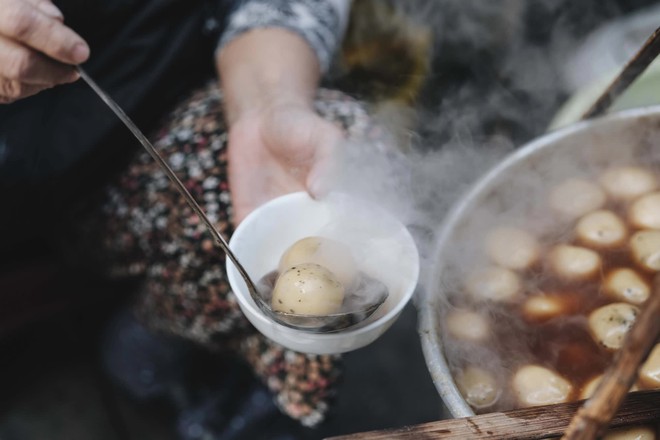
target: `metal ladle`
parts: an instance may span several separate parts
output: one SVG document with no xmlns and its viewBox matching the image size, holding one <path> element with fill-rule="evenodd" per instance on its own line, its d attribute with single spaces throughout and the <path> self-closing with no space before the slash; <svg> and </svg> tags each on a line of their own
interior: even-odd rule
<svg viewBox="0 0 660 440">
<path fill-rule="evenodd" d="M 310 315 L 287 313 L 274 311 L 263 295 L 270 294 L 262 282 L 259 290 L 225 240 L 174 172 L 141 131 L 123 110 L 106 92 L 101 89 L 81 67 L 76 68 L 81 77 L 110 108 L 133 134 L 170 179 L 176 188 L 196 214 L 200 217 L 219 246 L 236 267 L 244 281 L 253 300 L 266 316 L 281 324 L 294 329 L 318 333 L 327 333 L 339 331 L 360 323 L 375 312 L 388 296 L 387 288 L 383 285 L 379 286 L 377 294 L 368 302 L 355 309 L 327 315 Z"/>
</svg>

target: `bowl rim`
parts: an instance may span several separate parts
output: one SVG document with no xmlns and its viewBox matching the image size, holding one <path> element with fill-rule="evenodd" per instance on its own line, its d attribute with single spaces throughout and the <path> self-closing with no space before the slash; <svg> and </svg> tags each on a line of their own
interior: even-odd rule
<svg viewBox="0 0 660 440">
<path fill-rule="evenodd" d="M 379 215 L 383 215 L 395 222 L 399 226 L 405 241 L 412 251 L 412 271 L 409 283 L 405 287 L 402 297 L 388 312 L 366 325 L 345 331 L 323 334 L 294 329 L 275 322 L 264 315 L 251 298 L 243 292 L 238 292 L 232 287 L 234 294 L 241 305 L 249 310 L 252 316 L 259 320 L 261 324 L 273 326 L 276 333 L 285 332 L 291 335 L 298 334 L 314 338 L 320 341 L 327 341 L 364 334 L 370 333 L 396 318 L 411 299 L 417 289 L 420 275 L 420 258 L 417 246 L 407 227 L 397 218 L 382 208 L 370 202 L 364 201 L 371 204 L 380 211 Z M 247 228 L 253 223 L 266 211 L 277 205 L 286 204 L 298 201 L 316 201 L 310 197 L 308 193 L 301 191 L 278 197 L 261 205 L 251 212 L 235 229 L 229 242 L 230 249 L 235 243 L 235 237 L 239 237 L 242 231 Z M 230 286 L 236 285 L 238 273 L 228 257 L 225 262 L 227 275 Z M 357 198 L 342 193 L 341 197 Z M 331 193 L 332 197 L 339 193 Z"/>
<path fill-rule="evenodd" d="M 437 271 L 444 266 L 438 262 L 458 223 L 470 210 L 484 191 L 490 188 L 490 185 L 511 167 L 526 159 L 554 146 L 560 141 L 579 133 L 595 130 L 614 121 L 627 121 L 639 119 L 643 117 L 660 117 L 660 105 L 629 109 L 609 114 L 590 120 L 582 120 L 546 133 L 532 140 L 506 156 L 497 164 L 489 169 L 482 177 L 476 180 L 452 207 L 440 225 L 432 249 L 429 268 L 423 281 L 424 290 L 418 297 L 418 330 L 426 363 L 437 391 L 451 414 L 457 418 L 472 416 L 476 414 L 462 396 L 450 372 L 447 360 L 444 355 L 444 347 L 440 333 L 436 330 L 439 326 L 435 304 L 439 299 L 436 294 L 437 290 L 429 291 L 436 283 Z"/>
</svg>

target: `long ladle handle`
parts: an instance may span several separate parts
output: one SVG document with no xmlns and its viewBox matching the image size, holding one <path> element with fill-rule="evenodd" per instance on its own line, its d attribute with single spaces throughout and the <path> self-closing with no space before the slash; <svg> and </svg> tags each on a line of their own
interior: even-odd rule
<svg viewBox="0 0 660 440">
<path fill-rule="evenodd" d="M 119 118 L 139 141 L 151 156 L 166 174 L 194 212 L 200 217 L 218 244 L 236 267 L 242 277 L 250 289 L 256 291 L 255 286 L 248 274 L 218 230 L 208 218 L 197 202 L 183 184 L 166 162 L 143 133 L 117 103 L 99 87 L 93 79 L 78 65 L 76 68 L 82 78 Z"/>
</svg>

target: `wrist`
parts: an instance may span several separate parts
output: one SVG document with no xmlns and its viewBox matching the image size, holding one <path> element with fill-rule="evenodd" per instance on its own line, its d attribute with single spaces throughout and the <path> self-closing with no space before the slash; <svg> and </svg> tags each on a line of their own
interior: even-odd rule
<svg viewBox="0 0 660 440">
<path fill-rule="evenodd" d="M 300 111 L 300 110 L 313 112 L 313 102 L 312 98 L 305 97 L 298 94 L 275 93 L 269 94 L 266 93 L 258 98 L 250 101 L 245 100 L 239 103 L 231 103 L 231 100 L 225 102 L 225 115 L 227 123 L 230 129 L 237 121 L 244 120 L 256 121 L 256 120 L 270 117 L 283 112 Z"/>
<path fill-rule="evenodd" d="M 225 115 L 230 126 L 238 119 L 246 115 L 267 113 L 270 109 L 291 107 L 312 109 L 314 96 L 319 80 L 319 72 L 318 63 L 313 53 L 305 41 L 299 36 L 287 30 L 266 28 L 253 30 L 242 35 L 227 44 L 217 55 L 217 64 L 221 85 L 224 92 Z"/>
</svg>

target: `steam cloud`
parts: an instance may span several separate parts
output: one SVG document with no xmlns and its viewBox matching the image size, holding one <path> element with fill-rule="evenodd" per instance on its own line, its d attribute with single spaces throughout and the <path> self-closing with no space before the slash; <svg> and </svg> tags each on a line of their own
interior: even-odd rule
<svg viewBox="0 0 660 440">
<path fill-rule="evenodd" d="M 423 245 L 428 243 L 451 206 L 475 180 L 507 154 L 546 131 L 554 114 L 570 93 L 562 80 L 561 70 L 573 51 L 588 33 L 607 20 L 653 2 L 646 0 L 625 1 L 621 0 L 503 0 L 496 2 L 473 0 L 409 0 L 389 2 L 403 13 L 434 31 L 434 49 L 431 73 L 416 109 L 416 124 L 403 138 L 400 133 L 389 133 L 389 142 L 360 141 L 346 146 L 339 173 L 333 177 L 332 188 L 370 200 L 392 212 L 415 232 L 422 235 L 422 255 L 428 254 Z M 381 133 L 383 138 L 388 139 L 388 133 Z M 400 145 L 402 137 L 407 145 Z M 572 166 L 569 158 L 565 166 Z"/>
<path fill-rule="evenodd" d="M 417 125 L 404 136 L 397 132 L 384 139 L 400 141 L 404 138 L 409 145 L 395 145 L 391 142 L 362 141 L 348 144 L 333 186 L 339 190 L 374 202 L 390 211 L 409 227 L 418 240 L 422 261 L 422 272 L 433 271 L 436 234 L 448 210 L 472 183 L 506 155 L 529 140 L 545 132 L 554 114 L 570 92 L 562 80 L 561 70 L 571 53 L 587 33 L 606 20 L 649 2 L 628 2 L 609 0 L 560 1 L 550 0 L 502 0 L 497 2 L 456 0 L 440 1 L 411 0 L 394 3 L 400 10 L 422 23 L 430 24 L 434 30 L 435 46 L 431 74 L 416 114 Z M 509 368 L 530 357 L 530 347 L 522 344 L 515 352 L 499 352 L 496 346 L 467 350 L 459 346 L 447 347 L 452 368 L 468 363 L 489 366 L 499 379 L 509 377 Z M 539 234 L 548 229 L 541 214 L 534 211 L 533 204 L 523 202 L 519 205 L 496 208 L 498 221 L 512 225 L 536 217 Z M 522 192 L 520 200 L 532 201 L 547 193 L 547 177 L 561 178 L 542 169 L 515 182 Z M 466 268 L 480 263 L 475 250 L 466 245 L 453 273 L 446 274 L 442 291 L 450 292 L 459 290 Z M 563 173 L 593 176 L 596 170 L 580 168 L 584 164 L 569 157 L 563 157 L 546 167 Z M 493 204 L 481 215 L 477 215 L 470 230 L 484 230 L 493 226 Z M 509 312 L 497 306 L 478 310 L 493 321 L 505 320 Z M 437 292 L 437 286 L 421 285 L 421 293 Z M 551 240 L 561 240 L 566 230 L 553 231 Z M 444 297 L 439 302 L 450 308 L 454 306 Z M 516 328 L 506 332 L 511 338 L 516 338 Z M 422 273 L 421 281 L 437 279 Z M 467 241 L 478 242 L 478 237 L 465 237 Z M 506 396 L 500 405 L 511 406 Z"/>
</svg>

